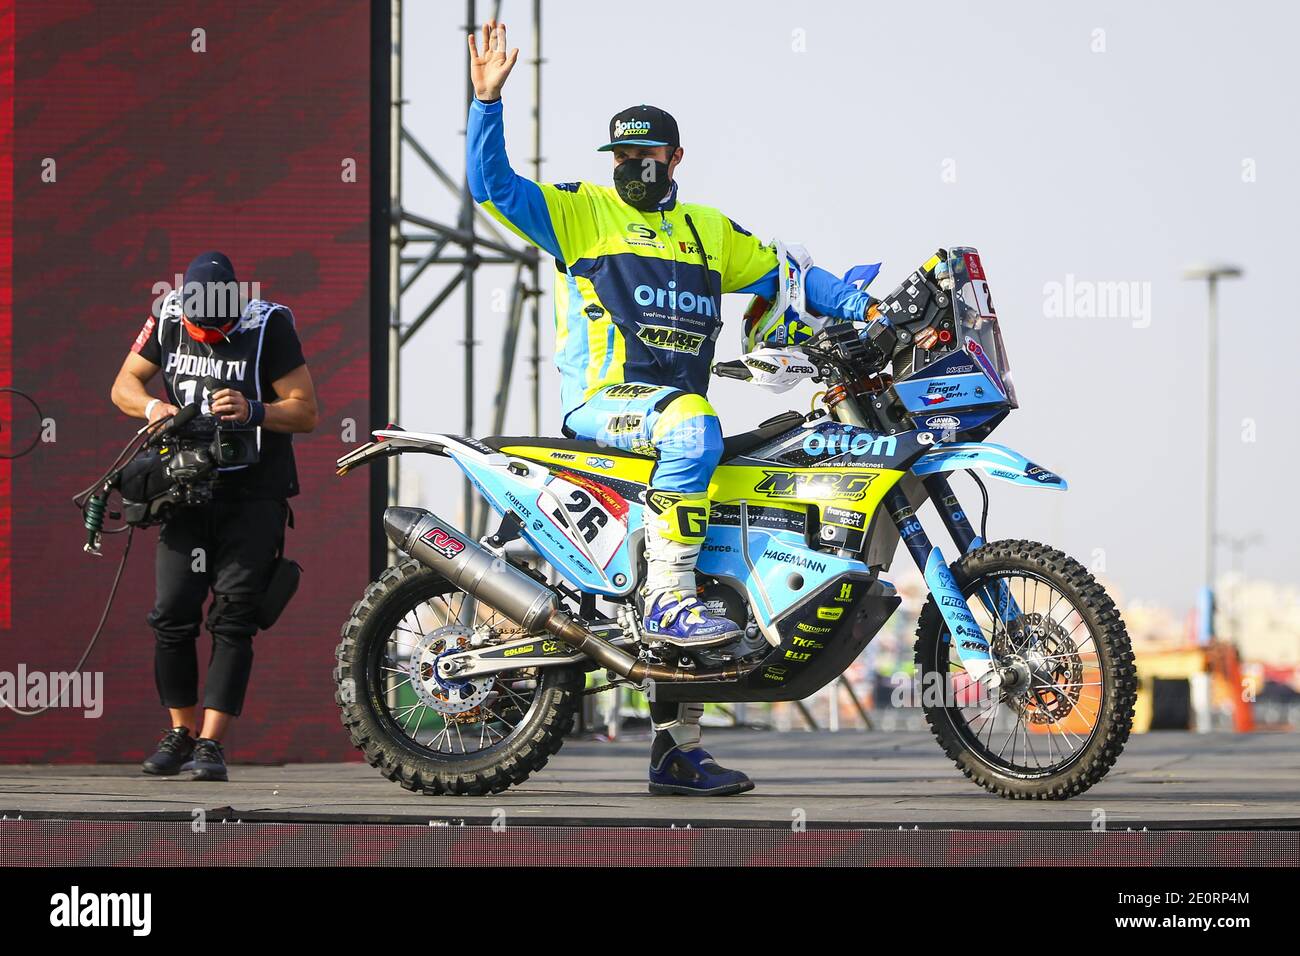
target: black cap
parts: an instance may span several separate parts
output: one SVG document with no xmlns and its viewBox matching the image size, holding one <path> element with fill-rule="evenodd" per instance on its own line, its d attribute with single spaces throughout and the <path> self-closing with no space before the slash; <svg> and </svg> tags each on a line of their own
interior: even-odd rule
<svg viewBox="0 0 1300 956">
<path fill-rule="evenodd" d="M 226 325 L 239 314 L 239 299 L 235 272 L 229 258 L 217 250 L 200 254 L 187 266 L 184 277 L 185 285 L 183 292 L 186 316 L 199 325 Z M 196 283 L 203 293 L 195 296 L 193 287 Z M 212 306 L 210 317 L 207 306 L 210 302 Z M 229 293 L 234 293 L 233 302 Z"/>
<path fill-rule="evenodd" d="M 610 142 L 600 147 L 598 151 L 607 151 L 623 145 L 668 146 L 674 149 L 680 145 L 677 122 L 670 114 L 656 107 L 643 104 L 625 109 L 611 118 L 609 126 Z"/>
</svg>

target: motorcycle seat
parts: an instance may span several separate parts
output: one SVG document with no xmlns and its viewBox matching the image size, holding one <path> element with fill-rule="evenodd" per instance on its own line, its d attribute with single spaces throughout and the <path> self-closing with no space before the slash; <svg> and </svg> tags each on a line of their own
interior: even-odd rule
<svg viewBox="0 0 1300 956">
<path fill-rule="evenodd" d="M 742 456 L 803 422 L 804 416 L 796 411 L 787 411 L 765 421 L 753 430 L 723 438 L 723 462 Z M 490 436 L 480 440 L 486 445 L 496 450 L 516 446 L 528 446 L 596 455 L 608 455 L 612 448 L 607 444 L 592 440 L 555 437 L 513 436 Z M 650 458 L 654 456 L 619 450 L 619 454 Z"/>
</svg>

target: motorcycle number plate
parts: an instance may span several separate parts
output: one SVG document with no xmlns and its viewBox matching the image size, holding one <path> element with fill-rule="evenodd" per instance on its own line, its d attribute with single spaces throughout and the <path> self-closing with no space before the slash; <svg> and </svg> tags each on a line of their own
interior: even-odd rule
<svg viewBox="0 0 1300 956">
<path fill-rule="evenodd" d="M 546 495 L 539 496 L 538 507 L 567 539 L 576 545 L 581 552 L 585 547 L 602 569 L 608 566 L 626 538 L 628 505 L 625 499 L 607 487 L 574 474 L 551 478 L 546 488 L 559 504 L 558 508 Z M 581 541 L 575 534 L 575 527 Z"/>
<path fill-rule="evenodd" d="M 970 286 L 977 312 L 983 318 L 996 318 L 996 312 L 993 305 L 986 276 L 983 271 L 978 255 L 974 253 L 966 253 L 964 257 L 967 271 L 970 278 Z"/>
</svg>

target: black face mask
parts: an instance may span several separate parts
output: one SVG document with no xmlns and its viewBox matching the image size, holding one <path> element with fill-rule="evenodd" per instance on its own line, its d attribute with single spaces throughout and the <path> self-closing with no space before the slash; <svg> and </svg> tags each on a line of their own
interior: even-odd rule
<svg viewBox="0 0 1300 956">
<path fill-rule="evenodd" d="M 628 159 L 616 166 L 612 177 L 617 193 L 624 202 L 641 211 L 653 211 L 669 193 L 671 186 L 668 163 L 647 159 Z"/>
</svg>

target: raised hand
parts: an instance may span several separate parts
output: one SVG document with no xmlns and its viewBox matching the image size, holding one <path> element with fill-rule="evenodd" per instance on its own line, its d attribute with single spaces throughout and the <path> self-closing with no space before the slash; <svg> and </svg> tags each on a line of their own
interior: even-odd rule
<svg viewBox="0 0 1300 956">
<path fill-rule="evenodd" d="M 506 25 L 490 19 L 482 27 L 483 41 L 483 53 L 479 52 L 474 33 L 468 36 L 471 78 L 476 98 L 482 101 L 490 101 L 499 98 L 503 86 L 518 58 L 519 51 L 516 47 L 507 54 Z"/>
</svg>

